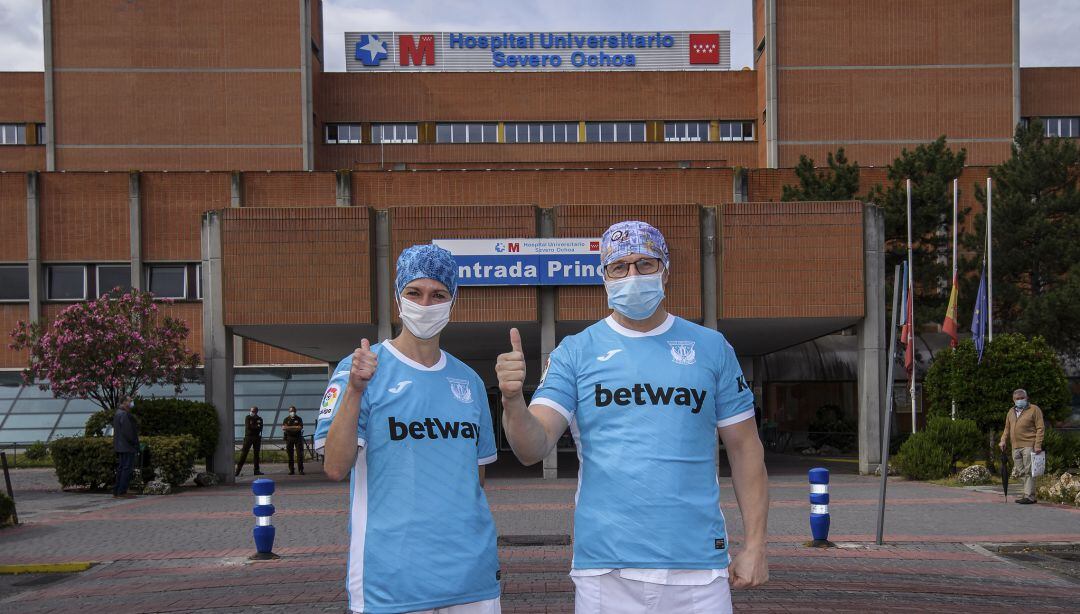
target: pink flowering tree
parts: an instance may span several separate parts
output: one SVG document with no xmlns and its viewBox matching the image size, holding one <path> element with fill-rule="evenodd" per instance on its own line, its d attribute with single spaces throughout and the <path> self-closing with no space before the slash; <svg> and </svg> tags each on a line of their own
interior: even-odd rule
<svg viewBox="0 0 1080 614">
<path fill-rule="evenodd" d="M 11 333 L 13 350 L 29 349 L 29 367 L 22 372 L 28 386 L 38 381 L 42 390 L 51 390 L 57 398 L 89 398 L 107 411 L 114 411 L 125 398 L 134 398 L 142 386 L 171 383 L 178 391 L 200 358 L 184 346 L 189 329 L 183 321 L 164 315 L 151 293 L 132 290 L 123 293 L 118 289 L 95 300 L 75 304 L 61 311 L 51 324 L 20 322 Z"/>
</svg>

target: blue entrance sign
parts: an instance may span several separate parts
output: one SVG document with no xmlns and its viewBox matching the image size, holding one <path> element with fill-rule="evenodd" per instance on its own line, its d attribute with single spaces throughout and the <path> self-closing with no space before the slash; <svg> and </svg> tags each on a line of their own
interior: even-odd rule
<svg viewBox="0 0 1080 614">
<path fill-rule="evenodd" d="M 463 286 L 487 286 L 508 285 L 527 286 L 550 285 L 602 285 L 599 251 L 600 238 L 511 238 L 507 239 L 434 239 L 433 243 L 451 252 L 458 265 L 458 285 Z"/>
</svg>

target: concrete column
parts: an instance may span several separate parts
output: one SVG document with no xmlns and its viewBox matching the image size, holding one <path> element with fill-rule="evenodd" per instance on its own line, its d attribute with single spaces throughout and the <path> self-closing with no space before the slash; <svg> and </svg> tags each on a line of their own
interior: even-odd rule
<svg viewBox="0 0 1080 614">
<path fill-rule="evenodd" d="M 243 195 L 242 172 L 236 171 L 231 173 L 230 182 L 230 207 L 234 208 L 243 207 Z"/>
<path fill-rule="evenodd" d="M 345 170 L 340 170 L 336 172 L 336 206 L 346 207 L 351 206 L 351 191 L 350 172 Z"/>
<path fill-rule="evenodd" d="M 35 171 L 26 173 L 26 211 L 27 255 L 29 292 L 28 296 L 29 322 L 35 322 L 40 319 L 41 311 L 41 302 L 43 298 L 42 285 L 44 277 L 40 259 L 38 178 L 39 174 Z"/>
<path fill-rule="evenodd" d="M 539 291 L 539 311 L 541 346 L 540 369 L 542 373 L 557 343 L 555 326 L 556 322 L 556 288 L 551 286 L 540 286 Z M 541 238 L 552 238 L 556 235 L 555 210 L 551 208 L 537 209 L 538 221 L 538 233 Z M 558 447 L 557 444 L 544 459 L 542 463 L 544 479 L 556 479 L 558 467 Z"/>
<path fill-rule="evenodd" d="M 140 178 L 139 172 L 130 172 L 129 177 L 129 201 L 130 267 L 130 284 L 133 289 L 142 290 L 144 285 L 143 265 L 141 254 L 141 211 Z"/>
<path fill-rule="evenodd" d="M 213 470 L 224 483 L 234 483 L 233 454 L 235 448 L 234 417 L 234 389 L 233 336 L 231 331 L 224 323 L 222 251 L 221 242 L 221 220 L 218 212 L 211 211 L 204 214 L 202 222 L 202 269 L 204 341 L 203 356 L 204 362 L 205 400 L 215 406 L 219 420 L 219 437 L 212 461 Z"/>
<path fill-rule="evenodd" d="M 390 252 L 390 223 L 388 210 L 376 210 L 374 215 L 375 229 L 375 282 L 376 316 L 378 335 L 378 340 L 382 342 L 392 337 L 391 288 L 395 287 L 391 275 Z"/>
<path fill-rule="evenodd" d="M 56 138 L 57 134 L 55 116 L 53 74 L 51 0 L 42 0 L 43 18 L 44 81 L 44 92 L 46 131 L 46 171 L 56 171 Z"/>
<path fill-rule="evenodd" d="M 311 171 L 314 167 L 313 160 L 313 137 L 314 125 L 312 95 L 311 29 L 309 0 L 298 0 L 300 15 L 300 59 L 301 77 L 300 82 L 302 103 L 301 107 L 302 145 L 303 170 Z"/>
<path fill-rule="evenodd" d="M 1021 93 L 1020 50 L 1020 0 L 1013 0 L 1012 5 L 1012 112 L 1013 120 L 1012 131 L 1010 137 L 1014 134 L 1017 126 L 1021 120 Z"/>
<path fill-rule="evenodd" d="M 717 321 L 723 318 L 724 308 L 723 297 L 724 299 L 723 276 L 724 248 L 723 236 L 724 224 L 723 220 L 724 214 L 723 205 L 715 207 L 715 247 L 716 311 Z"/>
<path fill-rule="evenodd" d="M 779 120 L 777 106 L 777 46 L 776 42 L 777 28 L 777 0 L 765 0 L 766 76 L 766 103 L 765 108 L 766 154 L 766 168 L 778 168 L 779 160 L 779 150 L 778 130 Z"/>
<path fill-rule="evenodd" d="M 884 216 L 882 210 L 876 206 L 867 204 L 864 208 L 864 317 L 857 326 L 858 344 L 857 368 L 859 403 L 858 421 L 859 471 L 863 474 L 872 473 L 881 462 L 881 430 L 886 380 L 886 354 L 885 291 Z"/>
<path fill-rule="evenodd" d="M 234 366 L 243 366 L 245 363 L 244 338 L 238 335 L 234 335 L 232 344 L 233 350 L 233 362 Z"/>
<path fill-rule="evenodd" d="M 718 317 L 717 306 L 717 238 L 716 207 L 701 207 L 700 212 L 701 259 L 702 301 L 702 322 L 705 327 L 716 330 Z"/>
</svg>

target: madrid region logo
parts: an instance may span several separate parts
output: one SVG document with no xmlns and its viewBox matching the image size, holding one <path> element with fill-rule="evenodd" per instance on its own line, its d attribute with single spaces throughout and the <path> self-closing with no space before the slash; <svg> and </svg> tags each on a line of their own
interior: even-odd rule
<svg viewBox="0 0 1080 614">
<path fill-rule="evenodd" d="M 377 35 L 371 34 L 362 34 L 356 44 L 355 55 L 355 59 L 359 61 L 365 66 L 379 66 L 381 61 L 388 58 L 388 54 L 385 42 L 381 41 Z"/>
</svg>

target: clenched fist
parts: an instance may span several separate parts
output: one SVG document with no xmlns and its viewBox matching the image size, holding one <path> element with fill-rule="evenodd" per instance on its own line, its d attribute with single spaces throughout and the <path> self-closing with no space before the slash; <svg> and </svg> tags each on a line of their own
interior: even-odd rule
<svg viewBox="0 0 1080 614">
<path fill-rule="evenodd" d="M 368 340 L 366 338 L 361 340 L 361 344 L 359 348 L 355 349 L 352 357 L 351 368 L 349 378 L 349 386 L 355 391 L 362 394 L 369 382 L 373 377 L 377 368 L 378 358 L 370 349 Z"/>
<path fill-rule="evenodd" d="M 511 399 L 521 396 L 526 372 L 525 358 L 522 350 L 520 334 L 517 328 L 510 328 L 510 335 L 511 351 L 497 356 L 496 369 L 500 390 L 504 398 Z"/>
</svg>

